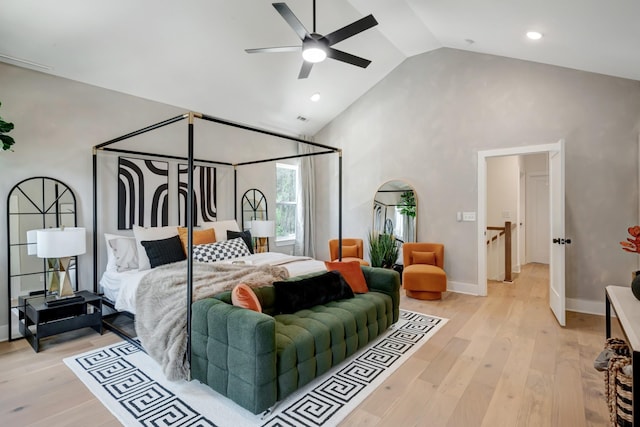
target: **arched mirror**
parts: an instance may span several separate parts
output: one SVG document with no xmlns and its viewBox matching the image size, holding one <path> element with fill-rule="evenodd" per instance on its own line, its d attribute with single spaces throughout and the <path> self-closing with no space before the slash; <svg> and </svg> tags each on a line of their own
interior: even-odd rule
<svg viewBox="0 0 640 427">
<path fill-rule="evenodd" d="M 12 325 L 17 326 L 17 319 L 12 319 L 12 309 L 17 309 L 20 297 L 42 294 L 46 292 L 49 269 L 47 264 L 47 260 L 28 254 L 27 231 L 31 230 L 63 226 L 68 227 L 73 227 L 77 226 L 76 203 L 75 196 L 70 188 L 65 184 L 55 179 L 44 177 L 37 177 L 27 179 L 15 185 L 9 193 L 7 201 L 7 227 L 8 263 L 7 267 L 9 290 L 9 340 L 14 339 L 22 336 L 16 331 L 12 330 Z M 75 276 L 76 264 L 75 256 L 69 268 L 69 274 Z M 14 314 L 20 310 L 13 310 Z"/>
<path fill-rule="evenodd" d="M 257 189 L 250 189 L 245 192 L 241 201 L 242 206 L 241 217 L 242 225 L 243 229 L 249 229 L 251 220 L 268 220 L 267 209 L 267 201 L 263 193 Z"/>
<path fill-rule="evenodd" d="M 415 242 L 417 239 L 417 198 L 416 193 L 412 186 L 403 181 L 397 180 L 387 182 L 380 186 L 375 195 L 373 209 L 373 231 L 378 233 L 391 234 L 402 243 L 407 242 Z"/>
</svg>

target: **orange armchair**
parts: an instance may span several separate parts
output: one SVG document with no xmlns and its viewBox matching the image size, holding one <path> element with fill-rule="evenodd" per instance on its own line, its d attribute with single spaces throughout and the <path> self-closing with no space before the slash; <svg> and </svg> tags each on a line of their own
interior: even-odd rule
<svg viewBox="0 0 640 427">
<path fill-rule="evenodd" d="M 442 298 L 442 292 L 446 291 L 447 279 L 445 271 L 443 270 L 444 262 L 444 245 L 436 243 L 405 243 L 403 246 L 403 258 L 404 262 L 403 277 L 403 285 L 407 296 L 418 299 L 425 300 L 437 300 Z"/>
<path fill-rule="evenodd" d="M 363 239 L 347 238 L 342 238 L 342 262 L 357 261 L 362 265 L 369 266 L 369 263 L 363 259 Z M 330 257 L 332 261 L 338 261 L 338 239 L 331 239 L 329 242 Z"/>
</svg>

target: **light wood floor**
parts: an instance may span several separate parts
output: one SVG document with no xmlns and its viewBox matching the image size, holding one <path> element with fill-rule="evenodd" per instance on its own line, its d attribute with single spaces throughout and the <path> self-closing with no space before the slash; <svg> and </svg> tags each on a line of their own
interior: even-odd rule
<svg viewBox="0 0 640 427">
<path fill-rule="evenodd" d="M 547 266 L 532 264 L 526 266 L 513 284 L 489 283 L 489 297 L 484 298 L 447 292 L 442 301 L 426 302 L 402 297 L 401 308 L 448 318 L 449 322 L 346 419 L 342 426 L 562 426 L 605 426 L 609 420 L 604 395 L 603 374 L 593 369 L 593 361 L 602 349 L 604 338 L 604 317 L 567 312 L 567 327 L 559 327 L 548 306 Z M 44 339 L 44 350 L 36 354 L 24 340 L 0 343 L 0 426 L 116 426 L 118 422 L 62 362 L 62 358 L 117 342 L 119 338 L 110 332 L 101 336 L 89 329 Z M 614 332 L 620 333 L 614 324 Z"/>
</svg>

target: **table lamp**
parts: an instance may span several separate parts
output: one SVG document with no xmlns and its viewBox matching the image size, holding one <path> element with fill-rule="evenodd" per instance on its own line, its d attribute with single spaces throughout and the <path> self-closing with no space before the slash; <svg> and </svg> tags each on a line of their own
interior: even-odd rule
<svg viewBox="0 0 640 427">
<path fill-rule="evenodd" d="M 58 298 L 74 297 L 74 293 L 71 284 L 68 269 L 71 257 L 86 253 L 86 229 L 78 227 L 63 227 L 61 228 L 52 228 L 36 230 L 32 230 L 27 233 L 28 249 L 28 254 L 34 254 L 40 258 L 46 258 L 49 266 L 54 272 L 49 284 L 48 292 L 52 293 L 57 293 Z M 59 275 L 54 274 L 56 269 Z"/>
<path fill-rule="evenodd" d="M 257 239 L 256 252 L 261 253 L 268 251 L 268 237 L 275 237 L 275 221 L 263 220 L 252 220 L 251 223 L 251 235 Z"/>
</svg>

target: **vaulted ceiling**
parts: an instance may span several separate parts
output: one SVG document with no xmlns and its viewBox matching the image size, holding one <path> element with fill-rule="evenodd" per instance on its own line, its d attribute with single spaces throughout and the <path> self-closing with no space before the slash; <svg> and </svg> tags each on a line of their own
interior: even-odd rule
<svg viewBox="0 0 640 427">
<path fill-rule="evenodd" d="M 294 135 L 313 135 L 383 78 L 408 57 L 442 47 L 447 47 L 516 58 L 627 78 L 640 80 L 640 2 L 636 0 L 527 0 L 317 0 L 317 32 L 326 34 L 372 13 L 380 24 L 334 46 L 339 49 L 373 61 L 368 68 L 363 69 L 330 59 L 315 65 L 308 79 L 297 79 L 302 60 L 298 52 L 259 54 L 246 54 L 246 48 L 299 45 L 301 40 L 267 0 L 55 0 L 0 0 L 0 61 L 239 122 Z M 285 0 L 288 6 L 308 30 L 312 31 L 312 0 Z M 524 37 L 529 29 L 541 32 L 544 38 L 535 42 Z M 311 102 L 310 95 L 320 93 L 320 101 Z"/>
</svg>

